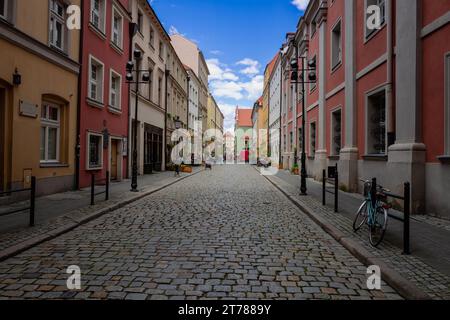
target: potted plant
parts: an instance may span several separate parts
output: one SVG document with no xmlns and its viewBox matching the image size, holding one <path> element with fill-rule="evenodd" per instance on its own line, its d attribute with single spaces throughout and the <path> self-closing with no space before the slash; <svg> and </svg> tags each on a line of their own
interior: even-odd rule
<svg viewBox="0 0 450 320">
<path fill-rule="evenodd" d="M 296 162 L 293 166 L 292 171 L 293 174 L 295 175 L 299 175 L 299 167 L 297 163 Z"/>
</svg>

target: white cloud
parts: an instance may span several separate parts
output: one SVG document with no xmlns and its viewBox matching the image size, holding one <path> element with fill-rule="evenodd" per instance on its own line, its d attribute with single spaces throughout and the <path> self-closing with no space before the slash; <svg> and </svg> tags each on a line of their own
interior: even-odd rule
<svg viewBox="0 0 450 320">
<path fill-rule="evenodd" d="M 298 10 L 303 11 L 307 8 L 309 1 L 310 0 L 294 0 L 290 3 L 295 6 L 296 6 Z"/>
<path fill-rule="evenodd" d="M 212 50 L 209 52 L 213 55 L 217 55 L 215 56 L 219 55 L 222 55 L 222 51 L 218 50 Z"/>
<path fill-rule="evenodd" d="M 169 29 L 169 35 L 175 35 L 180 34 L 176 27 L 175 27 L 171 25 Z"/>
<path fill-rule="evenodd" d="M 237 81 L 238 77 L 233 73 L 231 69 L 228 68 L 217 59 L 209 59 L 205 62 L 207 62 L 208 68 L 210 72 L 209 80 L 213 81 L 216 80 L 228 80 Z"/>
<path fill-rule="evenodd" d="M 224 116 L 224 131 L 234 131 L 235 113 L 236 105 L 231 104 L 223 103 L 219 101 L 218 105 Z"/>
<path fill-rule="evenodd" d="M 248 58 L 246 58 L 242 60 L 238 62 L 237 61 L 237 65 L 247 66 L 239 72 L 246 75 L 251 76 L 255 75 L 259 73 L 259 66 L 260 66 L 258 61 Z"/>
<path fill-rule="evenodd" d="M 211 74 L 209 78 L 210 82 L 210 90 L 216 98 L 229 99 L 238 101 L 241 100 L 256 101 L 261 96 L 263 89 L 263 84 L 264 76 L 259 74 L 259 63 L 255 60 L 247 58 L 236 63 L 235 65 L 241 66 L 242 65 L 247 66 L 246 70 L 241 70 L 240 73 L 247 75 L 242 80 L 235 72 L 217 59 L 208 59 L 207 63 Z"/>
</svg>

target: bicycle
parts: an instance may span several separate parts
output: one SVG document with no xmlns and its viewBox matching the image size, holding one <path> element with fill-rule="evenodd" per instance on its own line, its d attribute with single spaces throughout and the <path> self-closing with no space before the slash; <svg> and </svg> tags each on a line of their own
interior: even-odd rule
<svg viewBox="0 0 450 320">
<path fill-rule="evenodd" d="M 369 228 L 369 240 L 372 246 L 377 247 L 382 241 L 385 235 L 388 223 L 388 211 L 391 207 L 387 202 L 387 197 L 386 193 L 390 191 L 378 185 L 376 187 L 376 191 L 372 190 L 372 182 L 365 180 L 361 180 L 364 184 L 364 193 L 365 199 L 363 203 L 360 207 L 353 223 L 354 233 L 360 230 L 364 224 L 367 224 Z"/>
</svg>

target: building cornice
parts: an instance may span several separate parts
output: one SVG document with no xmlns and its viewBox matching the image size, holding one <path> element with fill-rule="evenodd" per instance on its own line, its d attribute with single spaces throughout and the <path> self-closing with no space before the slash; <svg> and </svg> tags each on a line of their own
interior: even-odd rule
<svg viewBox="0 0 450 320">
<path fill-rule="evenodd" d="M 56 50 L 33 38 L 18 29 L 7 23 L 0 21 L 0 37 L 17 46 L 25 50 L 75 74 L 80 74 L 80 64 L 70 58 L 65 54 Z"/>
</svg>

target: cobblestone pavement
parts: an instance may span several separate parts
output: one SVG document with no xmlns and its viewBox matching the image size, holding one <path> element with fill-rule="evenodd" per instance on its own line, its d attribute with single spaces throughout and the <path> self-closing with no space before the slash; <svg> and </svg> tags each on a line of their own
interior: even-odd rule
<svg viewBox="0 0 450 320">
<path fill-rule="evenodd" d="M 221 166 L 198 174 L 168 188 L 138 201 L 0 263 L 0 298 L 14 298 L 137 299 L 367 299 L 402 299 L 392 288 L 382 282 L 382 291 L 369 291 L 366 287 L 366 268 L 344 248 L 309 219 L 267 181 L 249 166 Z M 66 267 L 77 264 L 81 269 L 81 291 L 69 291 L 66 287 Z"/>
<path fill-rule="evenodd" d="M 369 242 L 366 229 L 360 232 L 355 234 L 352 227 L 353 220 L 346 216 L 334 213 L 333 208 L 327 206 L 323 207 L 321 201 L 311 196 L 298 197 L 298 187 L 278 176 L 272 176 L 268 178 L 273 181 L 286 192 L 292 196 L 301 199 L 302 205 L 315 213 L 318 213 L 329 221 L 339 230 L 349 237 L 355 240 L 374 256 L 380 258 L 388 265 L 429 295 L 433 299 L 450 299 L 450 277 L 440 272 L 415 255 L 402 255 L 401 250 L 385 239 L 377 248 L 373 248 Z M 426 218 L 427 222 L 435 219 Z M 414 219 L 420 219 L 420 216 L 415 216 Z"/>
</svg>

